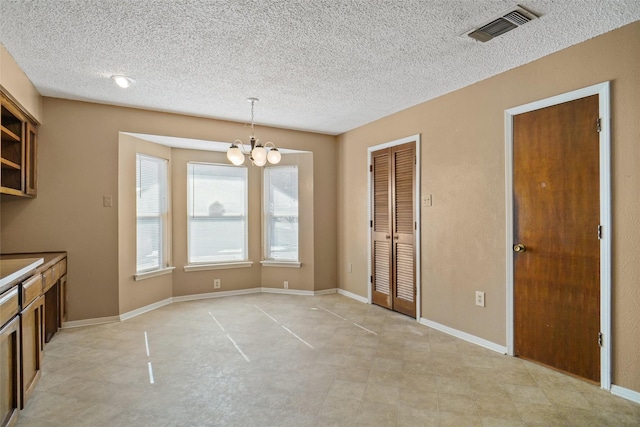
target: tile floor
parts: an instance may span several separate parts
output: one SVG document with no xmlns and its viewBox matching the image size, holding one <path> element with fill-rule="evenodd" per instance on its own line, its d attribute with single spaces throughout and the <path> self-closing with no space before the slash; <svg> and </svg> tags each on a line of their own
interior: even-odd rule
<svg viewBox="0 0 640 427">
<path fill-rule="evenodd" d="M 46 347 L 43 374 L 33 396 L 20 416 L 17 426 L 336 426 L 640 426 L 640 405 L 615 397 L 595 386 L 516 358 L 501 355 L 423 326 L 410 318 L 336 294 L 312 297 L 269 294 L 256 294 L 172 304 L 121 323 L 61 330 Z"/>
</svg>

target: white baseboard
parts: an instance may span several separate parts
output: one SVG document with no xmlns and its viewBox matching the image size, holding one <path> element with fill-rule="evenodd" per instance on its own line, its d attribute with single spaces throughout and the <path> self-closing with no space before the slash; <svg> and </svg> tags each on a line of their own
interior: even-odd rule
<svg viewBox="0 0 640 427">
<path fill-rule="evenodd" d="M 331 288 L 329 289 L 322 290 L 316 291 L 314 291 L 314 296 L 323 295 L 333 294 L 338 292 L 337 288 Z"/>
<path fill-rule="evenodd" d="M 70 321 L 64 322 L 61 329 L 67 329 L 79 327 L 99 325 L 102 324 L 118 322 L 120 321 L 120 316 L 108 316 L 110 317 L 93 318 L 74 321 Z"/>
<path fill-rule="evenodd" d="M 290 289 L 276 288 L 262 287 L 260 291 L 264 293 L 283 294 L 295 295 L 308 296 L 313 296 L 315 292 L 311 291 L 301 290 Z"/>
<path fill-rule="evenodd" d="M 345 290 L 338 288 L 337 291 L 338 294 L 348 297 L 360 302 L 367 304 L 369 303 L 368 298 L 364 297 L 361 296 Z"/>
<path fill-rule="evenodd" d="M 173 297 L 173 302 L 180 302 L 198 300 L 231 296 L 244 295 L 249 294 L 260 293 L 262 288 L 250 288 L 248 289 L 235 290 L 225 291 L 221 291 L 208 293 L 196 294 Z"/>
<path fill-rule="evenodd" d="M 170 304 L 174 301 L 172 297 L 165 299 L 134 310 L 130 311 L 119 316 L 119 320 L 122 321 L 132 318 L 145 313 Z"/>
<path fill-rule="evenodd" d="M 419 322 L 422 324 L 445 333 L 469 342 L 483 347 L 497 352 L 503 354 L 507 354 L 507 350 L 506 346 L 501 346 L 492 342 L 475 336 L 438 323 L 424 318 L 421 318 Z"/>
<path fill-rule="evenodd" d="M 615 385 L 611 385 L 611 394 L 621 397 L 636 403 L 640 404 L 640 392 L 639 392 Z"/>
</svg>

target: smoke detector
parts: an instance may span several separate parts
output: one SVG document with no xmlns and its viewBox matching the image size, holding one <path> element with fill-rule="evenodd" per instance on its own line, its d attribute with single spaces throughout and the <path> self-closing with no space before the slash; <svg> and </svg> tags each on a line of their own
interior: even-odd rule
<svg viewBox="0 0 640 427">
<path fill-rule="evenodd" d="M 521 26 L 534 19 L 538 19 L 538 16 L 518 5 L 518 6 L 507 11 L 477 27 L 463 34 L 463 36 L 467 36 L 481 42 L 486 42 L 494 38 Z"/>
</svg>

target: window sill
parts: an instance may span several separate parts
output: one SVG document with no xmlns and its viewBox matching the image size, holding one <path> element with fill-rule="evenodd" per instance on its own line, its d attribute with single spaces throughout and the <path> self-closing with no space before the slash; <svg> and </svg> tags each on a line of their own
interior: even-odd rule
<svg viewBox="0 0 640 427">
<path fill-rule="evenodd" d="M 168 274 L 172 273 L 175 268 L 176 267 L 167 267 L 161 269 L 149 271 L 147 272 L 138 273 L 134 275 L 134 280 L 137 281 Z"/>
<path fill-rule="evenodd" d="M 260 262 L 263 267 L 275 267 L 296 268 L 301 268 L 301 263 L 296 261 L 285 261 L 269 260 L 260 261 Z"/>
<path fill-rule="evenodd" d="M 243 261 L 239 262 L 233 262 L 210 264 L 195 264 L 184 266 L 184 272 L 200 271 L 215 270 L 223 269 L 246 268 L 252 267 L 253 262 L 249 261 Z"/>
</svg>

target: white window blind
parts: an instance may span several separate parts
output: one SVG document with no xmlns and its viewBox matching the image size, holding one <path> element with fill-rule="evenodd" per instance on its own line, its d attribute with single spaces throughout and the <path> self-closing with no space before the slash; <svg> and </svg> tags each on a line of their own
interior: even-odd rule
<svg viewBox="0 0 640 427">
<path fill-rule="evenodd" d="M 264 168 L 264 210 L 265 260 L 299 261 L 298 245 L 298 166 L 279 166 Z"/>
<path fill-rule="evenodd" d="M 188 163 L 188 258 L 189 264 L 202 264 L 226 262 L 244 261 L 248 259 L 247 242 L 247 168 L 234 166 L 200 163 Z"/>
<path fill-rule="evenodd" d="M 167 193 L 168 181 L 167 176 L 168 160 L 137 153 L 136 158 L 136 183 L 137 195 L 136 199 L 137 215 L 137 273 L 145 272 L 163 268 L 168 265 L 167 247 L 168 207 Z"/>
</svg>

